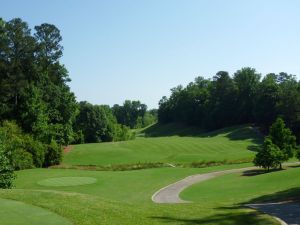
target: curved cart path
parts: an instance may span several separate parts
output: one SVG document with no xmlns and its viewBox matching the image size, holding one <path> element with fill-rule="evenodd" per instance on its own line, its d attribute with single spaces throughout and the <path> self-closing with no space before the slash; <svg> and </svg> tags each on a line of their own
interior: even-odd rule
<svg viewBox="0 0 300 225">
<path fill-rule="evenodd" d="M 180 199 L 179 195 L 181 191 L 182 191 L 186 188 L 196 183 L 197 183 L 214 178 L 218 176 L 233 173 L 244 172 L 244 171 L 256 169 L 256 167 L 248 167 L 246 168 L 234 169 L 230 170 L 220 171 L 203 174 L 198 174 L 189 176 L 185 178 L 167 186 L 157 191 L 152 197 L 152 201 L 156 203 L 190 203 L 187 201 L 183 201 L 185 200 Z"/>
<path fill-rule="evenodd" d="M 156 203 L 190 203 L 189 201 L 185 201 L 180 199 L 179 195 L 181 191 L 190 186 L 197 183 L 217 177 L 222 175 L 247 171 L 257 169 L 257 167 L 249 167 L 245 168 L 235 169 L 214 172 L 203 174 L 198 174 L 189 176 L 185 178 L 167 186 L 157 191 L 152 197 L 152 201 Z M 284 202 L 280 203 L 273 203 L 253 204 L 245 205 L 247 206 L 268 214 L 274 217 L 283 225 L 300 225 L 300 202 Z M 298 163 L 288 163 L 284 164 L 285 166 L 292 165 L 300 165 L 299 161 Z"/>
<path fill-rule="evenodd" d="M 248 171 L 258 169 L 258 167 L 248 167 L 244 168 L 234 169 L 220 171 L 212 172 L 209 173 L 192 175 L 185 178 L 167 186 L 162 188 L 155 193 L 154 193 L 152 197 L 152 201 L 156 203 L 189 203 L 189 201 L 185 201 L 181 199 L 180 200 L 179 194 L 186 188 L 196 183 L 202 182 L 222 175 L 236 173 Z M 300 165 L 300 162 L 295 162 L 291 163 L 284 163 L 283 166 L 285 166 Z"/>
</svg>

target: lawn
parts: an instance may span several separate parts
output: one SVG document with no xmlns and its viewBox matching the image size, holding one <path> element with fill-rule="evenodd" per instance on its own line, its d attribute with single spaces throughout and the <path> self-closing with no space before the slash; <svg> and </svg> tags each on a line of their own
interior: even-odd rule
<svg viewBox="0 0 300 225">
<path fill-rule="evenodd" d="M 300 180 L 298 179 L 300 176 L 300 167 L 290 167 L 289 169 L 280 171 L 258 174 L 253 174 L 243 173 L 224 175 L 211 180 L 193 185 L 186 189 L 181 194 L 181 198 L 195 202 L 205 202 L 209 204 L 219 201 L 222 202 L 226 202 L 231 205 L 240 204 L 247 202 L 266 200 L 270 201 L 274 198 L 280 198 L 286 200 L 292 194 L 295 196 L 299 196 L 300 192 Z"/>
<path fill-rule="evenodd" d="M 206 224 L 213 225 L 254 225 L 278 224 L 273 218 L 250 209 L 239 206 L 258 197 L 273 196 L 277 192 L 294 189 L 300 183 L 291 178 L 299 176 L 300 168 L 294 168 L 284 171 L 249 177 L 232 174 L 221 177 L 195 185 L 185 190 L 182 194 L 183 199 L 195 201 L 190 204 L 156 204 L 151 201 L 151 197 L 156 191 L 165 186 L 189 175 L 250 166 L 250 163 L 243 163 L 202 168 L 180 167 L 168 167 L 123 171 L 104 171 L 69 169 L 34 169 L 18 171 L 14 190 L 0 190 L 0 225 L 43 225 L 53 224 L 70 225 L 159 225 L 163 224 L 180 225 Z M 154 126 L 140 132 L 137 139 L 125 142 L 76 145 L 70 152 L 65 154 L 64 164 L 75 165 L 93 165 L 126 164 L 146 162 L 190 163 L 205 160 L 212 161 L 251 159 L 255 153 L 249 150 L 256 149 L 262 138 L 252 129 L 247 126 L 230 128 L 208 133 L 197 132 L 193 129 L 181 129 L 181 133 L 169 128 L 162 129 L 158 132 Z M 279 182 L 289 178 L 290 182 Z M 171 129 L 172 133 L 165 132 Z"/>
<path fill-rule="evenodd" d="M 95 224 L 111 225 L 126 224 L 130 225 L 151 224 L 203 224 L 204 220 L 206 224 L 276 224 L 269 216 L 263 215 L 252 210 L 248 209 L 229 209 L 233 206 L 225 202 L 185 204 L 156 204 L 150 201 L 152 194 L 160 188 L 168 184 L 176 181 L 188 175 L 232 168 L 241 167 L 242 165 L 225 166 L 202 168 L 165 168 L 149 169 L 134 171 L 96 171 L 49 169 L 38 169 L 26 170 L 18 172 L 18 178 L 16 182 L 16 189 L 10 190 L 0 190 L 0 197 L 6 199 L 11 199 L 15 200 L 38 207 L 65 218 L 67 220 L 64 224 L 72 223 L 80 225 Z M 62 177 L 81 177 L 97 179 L 94 183 L 72 186 L 45 185 L 44 181 L 53 178 L 59 178 Z M 16 225 L 23 224 L 15 221 L 13 217 L 5 217 L 13 222 L 10 223 Z M 40 224 L 33 221 L 31 225 Z"/>
<path fill-rule="evenodd" d="M 177 164 L 175 163 L 186 163 L 204 161 L 222 161 L 226 160 L 233 161 L 237 161 L 242 160 L 247 161 L 251 161 L 255 153 L 249 150 L 255 149 L 262 142 L 262 138 L 250 127 L 246 126 L 233 127 L 208 133 L 198 132 L 191 128 L 180 132 L 174 132 L 180 128 L 175 129 L 173 124 L 172 133 L 163 132 L 159 132 L 153 128 L 142 131 L 136 139 L 131 141 L 95 144 L 75 145 L 71 152 L 65 155 L 63 163 L 69 165 L 103 165 L 126 164 L 157 162 Z M 161 130 L 168 130 L 164 126 Z M 152 137 L 158 135 L 162 135 L 159 137 Z"/>
</svg>

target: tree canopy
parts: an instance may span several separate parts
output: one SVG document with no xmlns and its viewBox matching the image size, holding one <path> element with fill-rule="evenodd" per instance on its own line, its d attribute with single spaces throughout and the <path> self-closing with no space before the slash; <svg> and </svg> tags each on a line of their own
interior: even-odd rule
<svg viewBox="0 0 300 225">
<path fill-rule="evenodd" d="M 296 137 L 292 133 L 290 129 L 286 127 L 284 122 L 281 118 L 277 118 L 277 120 L 271 125 L 269 135 L 265 137 L 263 148 L 258 151 L 254 160 L 254 164 L 262 167 L 268 170 L 271 168 L 275 168 L 278 167 L 282 168 L 282 163 L 288 160 L 293 157 L 296 152 Z"/>
<path fill-rule="evenodd" d="M 162 97 L 159 103 L 158 116 L 159 123 L 179 122 L 196 125 L 209 130 L 235 125 L 250 123 L 254 123 L 261 127 L 262 131 L 267 132 L 270 125 L 274 122 L 277 117 L 282 117 L 290 129 L 300 138 L 300 85 L 295 76 L 284 73 L 275 74 L 273 73 L 267 74 L 261 81 L 261 75 L 253 68 L 246 67 L 239 70 L 231 77 L 226 71 L 217 72 L 213 79 L 206 79 L 202 77 L 198 77 L 192 82 L 185 87 L 181 85 L 171 89 L 170 97 Z"/>
</svg>

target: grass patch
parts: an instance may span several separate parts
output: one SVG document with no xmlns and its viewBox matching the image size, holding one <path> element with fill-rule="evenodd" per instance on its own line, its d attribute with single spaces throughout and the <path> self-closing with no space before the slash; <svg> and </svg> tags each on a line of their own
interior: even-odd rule
<svg viewBox="0 0 300 225">
<path fill-rule="evenodd" d="M 17 172 L 16 189 L 10 190 L 0 190 L 0 198 L 13 199 L 47 209 L 66 218 L 76 225 L 116 225 L 120 224 L 127 225 L 160 225 L 164 224 L 181 225 L 201 224 L 222 225 L 249 225 L 256 224 L 260 225 L 271 224 L 278 224 L 273 219 L 266 215 L 261 214 L 250 209 L 238 208 L 232 208 L 233 206 L 225 201 L 211 202 L 200 202 L 193 204 L 156 204 L 151 201 L 152 194 L 161 188 L 165 186 L 189 175 L 209 172 L 227 169 L 239 168 L 245 165 L 232 165 L 202 168 L 163 168 L 139 170 L 127 171 L 92 171 L 60 169 L 34 169 Z M 59 176 L 95 177 L 97 182 L 89 185 L 75 186 L 48 187 L 38 185 L 37 181 L 53 178 L 57 178 Z"/>
<path fill-rule="evenodd" d="M 232 205 L 239 205 L 241 204 L 265 201 L 272 201 L 282 199 L 293 196 L 299 192 L 300 180 L 295 178 L 300 176 L 300 168 L 292 168 L 270 173 L 265 173 L 255 176 L 244 176 L 243 173 L 223 175 L 214 179 L 193 185 L 183 191 L 180 195 L 182 199 L 197 202 L 207 202 L 208 204 L 216 202 L 227 202 Z M 288 190 L 294 190 L 292 191 L 286 191 Z"/>
<path fill-rule="evenodd" d="M 103 166 L 102 170 L 111 168 L 116 165 L 114 168 L 120 167 L 120 165 L 126 165 L 127 169 L 131 167 L 130 165 L 137 165 L 137 168 L 149 168 L 157 163 L 186 164 L 194 162 L 210 162 L 215 161 L 221 163 L 227 161 L 235 161 L 247 159 L 251 161 L 255 154 L 252 150 L 258 147 L 262 143 L 262 139 L 250 126 L 239 126 L 220 130 L 208 133 L 202 133 L 197 136 L 182 136 L 148 137 L 138 137 L 134 140 L 121 142 L 75 145 L 73 149 L 67 154 L 64 155 L 63 165 L 86 165 Z M 185 128 L 186 132 L 193 128 Z"/>
<path fill-rule="evenodd" d="M 97 179 L 90 177 L 60 177 L 56 178 L 51 178 L 42 180 L 37 183 L 42 186 L 55 187 L 74 186 L 85 185 L 95 183 L 97 182 Z"/>
<path fill-rule="evenodd" d="M 40 224 L 47 225 L 72 225 L 72 223 L 66 219 L 48 210 L 30 204 L 26 204 L 22 202 L 4 199 L 0 199 L 0 225 L 36 225 Z"/>
</svg>

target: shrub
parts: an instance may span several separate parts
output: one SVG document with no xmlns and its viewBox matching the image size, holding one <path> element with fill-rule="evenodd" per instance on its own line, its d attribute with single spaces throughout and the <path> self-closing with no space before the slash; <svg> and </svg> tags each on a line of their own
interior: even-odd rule
<svg viewBox="0 0 300 225">
<path fill-rule="evenodd" d="M 22 131 L 14 122 L 4 121 L 0 129 L 0 138 L 4 146 L 3 150 L 10 162 L 13 167 L 17 170 L 30 168 L 37 167 L 42 167 L 44 163 L 46 147 L 45 145 L 38 141 L 33 139 L 32 135 L 24 134 Z"/>
<path fill-rule="evenodd" d="M 131 140 L 135 138 L 135 133 L 131 131 L 128 127 L 124 125 L 116 124 L 115 126 L 115 130 L 114 141 L 120 141 Z"/>
<path fill-rule="evenodd" d="M 57 165 L 61 162 L 62 158 L 62 148 L 61 146 L 57 144 L 55 140 L 52 140 L 48 146 L 47 147 L 46 153 L 45 156 L 44 166 L 47 167 L 54 165 Z"/>
<path fill-rule="evenodd" d="M 276 168 L 278 167 L 282 168 L 282 163 L 286 161 L 293 156 L 296 149 L 296 137 L 293 135 L 291 129 L 287 128 L 284 122 L 281 118 L 277 118 L 275 122 L 271 125 L 269 135 L 265 137 L 265 139 L 263 147 L 256 155 L 254 162 L 255 165 L 260 166 L 268 170 L 271 168 Z"/>
<path fill-rule="evenodd" d="M 259 150 L 254 159 L 254 164 L 257 166 L 263 167 L 263 168 L 268 170 L 268 172 L 270 168 L 275 168 L 281 165 L 283 156 L 282 157 L 283 154 L 279 147 L 272 143 L 272 140 L 268 137 L 266 137 L 262 149 Z"/>
<path fill-rule="evenodd" d="M 78 130 L 80 131 L 74 132 L 74 136 L 73 139 L 74 137 L 73 143 L 78 144 L 83 144 L 84 142 L 84 135 L 82 131 L 83 130 Z"/>
<path fill-rule="evenodd" d="M 32 156 L 30 153 L 21 148 L 18 148 L 11 152 L 11 153 L 9 158 L 11 163 L 11 164 L 15 170 L 29 169 L 34 167 Z"/>
<path fill-rule="evenodd" d="M 23 145 L 25 150 L 29 153 L 30 153 L 35 167 L 42 167 L 44 163 L 45 156 L 46 146 L 41 143 L 41 142 L 34 140 L 31 136 L 27 135 L 23 137 Z"/>
<path fill-rule="evenodd" d="M 0 149 L 0 188 L 7 189 L 7 188 L 11 188 L 13 185 L 13 181 L 15 177 L 13 168 L 10 163 L 9 159 L 5 156 L 4 152 Z M 1 144 L 1 148 L 3 148 L 2 143 Z"/>
</svg>

